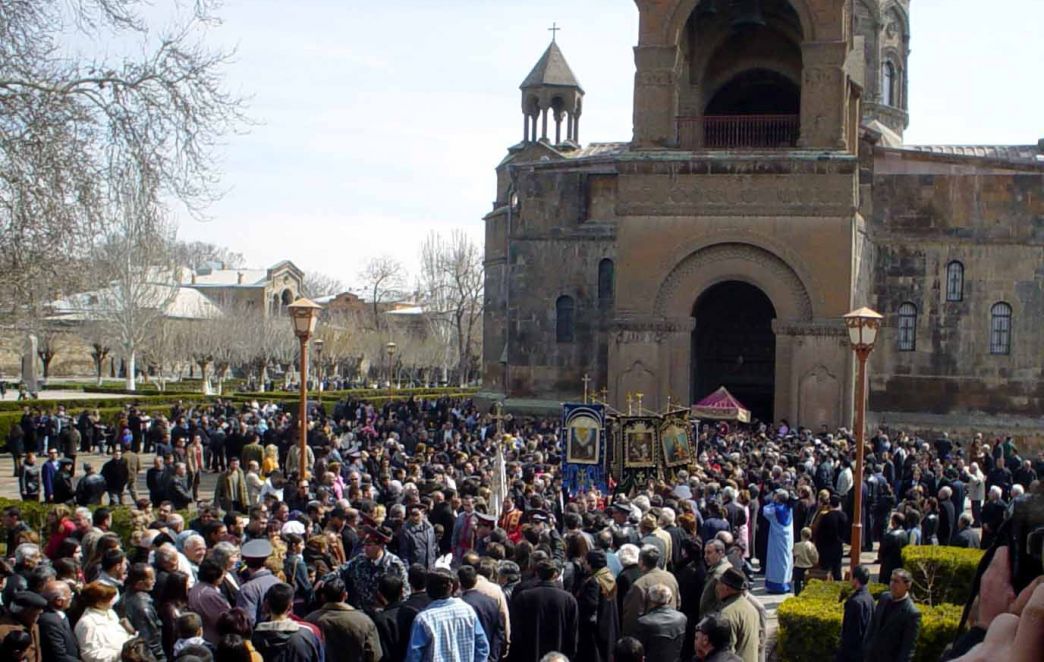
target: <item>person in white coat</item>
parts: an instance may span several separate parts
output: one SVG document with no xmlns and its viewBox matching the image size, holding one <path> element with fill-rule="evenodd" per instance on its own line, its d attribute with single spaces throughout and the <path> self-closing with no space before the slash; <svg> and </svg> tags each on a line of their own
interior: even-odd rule
<svg viewBox="0 0 1044 662">
<path fill-rule="evenodd" d="M 86 608 L 74 630 L 83 662 L 116 662 L 120 661 L 123 645 L 135 635 L 132 628 L 118 617 L 112 608 L 118 597 L 116 589 L 110 585 L 95 581 L 87 585 L 80 594 Z"/>
</svg>

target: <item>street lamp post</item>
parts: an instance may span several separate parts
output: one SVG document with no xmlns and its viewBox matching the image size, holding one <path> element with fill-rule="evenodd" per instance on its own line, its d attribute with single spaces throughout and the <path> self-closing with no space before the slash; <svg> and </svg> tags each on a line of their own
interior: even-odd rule
<svg viewBox="0 0 1044 662">
<path fill-rule="evenodd" d="M 308 342 L 315 330 L 320 312 L 322 307 L 306 298 L 300 298 L 288 306 L 294 332 L 300 342 L 300 395 L 299 418 L 299 467 L 300 479 L 308 479 L 307 454 L 307 434 L 308 418 L 307 414 Z"/>
<path fill-rule="evenodd" d="M 389 390 L 392 390 L 393 362 L 393 358 L 397 349 L 396 343 L 392 342 L 388 342 L 386 345 L 386 351 L 388 358 L 388 386 Z"/>
<path fill-rule="evenodd" d="M 878 313 L 868 308 L 864 307 L 853 311 L 843 317 L 849 334 L 850 343 L 858 361 L 855 420 L 856 465 L 854 481 L 854 501 L 850 559 L 850 572 L 853 572 L 860 562 L 862 539 L 862 496 L 866 399 L 866 362 L 873 349 L 883 317 Z"/>
<path fill-rule="evenodd" d="M 322 354 L 324 346 L 324 339 L 318 338 L 313 341 L 313 345 L 317 354 L 316 365 L 316 375 L 318 387 L 318 401 L 320 405 L 322 404 L 323 386 L 323 375 Z"/>
</svg>

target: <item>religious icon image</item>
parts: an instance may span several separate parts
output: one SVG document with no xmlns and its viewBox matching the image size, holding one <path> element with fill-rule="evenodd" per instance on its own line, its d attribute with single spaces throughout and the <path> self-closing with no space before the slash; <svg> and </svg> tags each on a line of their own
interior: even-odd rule
<svg viewBox="0 0 1044 662">
<path fill-rule="evenodd" d="M 567 424 L 568 428 L 567 449 L 567 462 L 581 464 L 597 464 L 599 460 L 600 425 L 597 419 L 586 415 L 578 415 L 570 419 Z"/>
<path fill-rule="evenodd" d="M 646 423 L 638 422 L 627 427 L 624 434 L 625 448 L 625 467 L 643 467 L 655 464 L 654 449 L 655 440 L 654 429 Z"/>
<path fill-rule="evenodd" d="M 680 464 L 686 464 L 690 462 L 690 457 L 688 437 L 686 430 L 682 427 L 674 423 L 670 423 L 664 427 L 661 433 L 661 441 L 663 448 L 665 461 L 668 466 L 672 466 Z"/>
</svg>

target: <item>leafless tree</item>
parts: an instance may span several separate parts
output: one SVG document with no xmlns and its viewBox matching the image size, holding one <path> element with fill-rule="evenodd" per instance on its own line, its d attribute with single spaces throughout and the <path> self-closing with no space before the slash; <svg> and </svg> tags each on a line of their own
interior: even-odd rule
<svg viewBox="0 0 1044 662">
<path fill-rule="evenodd" d="M 96 320 L 88 319 L 79 325 L 78 334 L 90 348 L 90 355 L 94 364 L 96 377 L 96 384 L 100 386 L 103 380 L 103 370 L 104 362 L 111 352 L 110 341 L 110 335 L 102 324 Z"/>
<path fill-rule="evenodd" d="M 12 312 L 35 282 L 68 294 L 62 281 L 82 267 L 93 247 L 92 238 L 105 235 L 108 202 L 124 178 L 112 173 L 133 173 L 157 192 L 153 200 L 176 204 L 199 216 L 218 193 L 215 153 L 223 138 L 244 124 L 242 100 L 224 91 L 222 76 L 230 54 L 209 49 L 202 43 L 206 29 L 215 23 L 214 0 L 181 0 L 167 5 L 169 27 L 158 29 L 143 17 L 150 4 L 141 0 L 6 0 L 0 3 L 0 268 L 7 284 L 0 292 L 0 310 Z M 70 32 L 76 30 L 83 47 L 77 51 L 68 47 Z"/>
<path fill-rule="evenodd" d="M 179 263 L 187 268 L 197 269 L 209 264 L 217 264 L 229 269 L 235 269 L 243 267 L 247 261 L 243 255 L 228 248 L 207 242 L 196 241 L 190 242 L 179 241 L 175 246 L 175 252 Z"/>
<path fill-rule="evenodd" d="M 342 281 L 323 273 L 313 271 L 305 272 L 302 288 L 302 295 L 312 299 L 324 296 L 339 294 L 348 290 Z"/>
<path fill-rule="evenodd" d="M 102 286 L 94 292 L 78 294 L 75 298 L 84 316 L 99 322 L 106 328 L 121 353 L 125 363 L 127 390 L 136 390 L 136 361 L 138 353 L 155 324 L 167 314 L 178 293 L 179 269 L 172 250 L 174 231 L 153 198 L 156 193 L 146 182 L 125 179 L 123 188 L 118 190 L 108 205 L 112 218 L 108 224 L 111 229 L 97 246 L 91 261 L 94 280 Z"/>
<path fill-rule="evenodd" d="M 381 329 L 380 307 L 381 304 L 400 296 L 404 288 L 403 266 L 391 256 L 384 255 L 370 260 L 359 276 L 371 300 L 374 328 Z"/>
<path fill-rule="evenodd" d="M 433 232 L 426 239 L 421 250 L 421 288 L 424 306 L 436 335 L 443 337 L 451 336 L 456 351 L 458 379 L 461 385 L 466 385 L 477 348 L 478 332 L 483 310 L 483 258 L 481 248 L 461 231 L 454 231 L 447 239 Z"/>
</svg>

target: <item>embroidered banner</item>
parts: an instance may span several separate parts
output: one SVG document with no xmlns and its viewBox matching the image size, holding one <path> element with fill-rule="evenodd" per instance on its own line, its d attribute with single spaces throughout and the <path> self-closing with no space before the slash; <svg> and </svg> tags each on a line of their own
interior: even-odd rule
<svg viewBox="0 0 1044 662">
<path fill-rule="evenodd" d="M 600 404 L 564 403 L 563 408 L 562 430 L 563 452 L 563 485 L 571 495 L 596 488 L 605 494 L 608 490 L 606 465 L 605 414 L 604 406 Z"/>
<path fill-rule="evenodd" d="M 620 480 L 616 492 L 629 493 L 634 489 L 642 488 L 651 480 L 657 480 L 660 476 L 659 417 L 653 416 L 619 417 L 618 424 L 618 439 Z"/>
<path fill-rule="evenodd" d="M 661 445 L 665 466 L 671 468 L 693 464 L 694 458 L 690 436 L 691 426 L 689 421 L 688 412 L 683 410 L 669 413 L 663 417 L 659 430 Z"/>
</svg>

